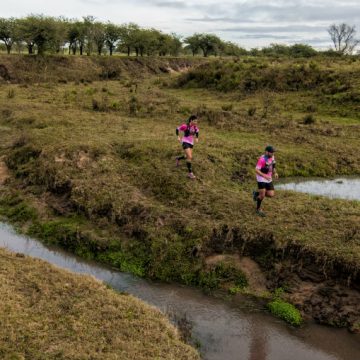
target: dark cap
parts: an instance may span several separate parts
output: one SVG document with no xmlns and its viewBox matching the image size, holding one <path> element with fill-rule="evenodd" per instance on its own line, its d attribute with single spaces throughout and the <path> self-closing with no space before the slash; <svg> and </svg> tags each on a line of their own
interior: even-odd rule
<svg viewBox="0 0 360 360">
<path fill-rule="evenodd" d="M 267 147 L 266 145 L 265 151 L 272 153 L 274 153 L 276 150 L 273 146 L 269 145 Z"/>
</svg>

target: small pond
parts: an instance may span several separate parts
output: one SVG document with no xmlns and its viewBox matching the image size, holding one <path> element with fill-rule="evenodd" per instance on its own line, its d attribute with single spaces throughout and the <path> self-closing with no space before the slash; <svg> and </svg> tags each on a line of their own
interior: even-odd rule
<svg viewBox="0 0 360 360">
<path fill-rule="evenodd" d="M 360 178 L 356 177 L 338 177 L 340 178 L 328 179 L 298 179 L 286 181 L 285 183 L 280 183 L 276 185 L 276 189 L 283 190 L 290 190 L 298 192 L 307 193 L 315 195 L 319 195 L 324 196 L 331 198 L 336 198 L 350 200 L 360 200 Z"/>
</svg>

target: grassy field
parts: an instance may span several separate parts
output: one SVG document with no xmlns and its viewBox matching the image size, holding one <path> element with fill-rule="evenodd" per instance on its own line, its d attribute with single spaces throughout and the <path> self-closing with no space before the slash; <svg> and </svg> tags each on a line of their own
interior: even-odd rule
<svg viewBox="0 0 360 360">
<path fill-rule="evenodd" d="M 357 150 L 360 132 L 357 94 L 360 75 L 360 61 L 332 60 L 300 61 L 299 65 L 289 60 L 269 61 L 242 59 L 233 63 L 212 61 L 186 73 L 151 74 L 144 72 L 140 77 L 125 75 L 111 81 L 71 81 L 12 84 L 3 84 L 0 88 L 1 128 L 2 138 L 0 153 L 13 176 L 0 192 L 0 213 L 22 226 L 27 233 L 61 245 L 83 256 L 103 261 L 141 276 L 211 288 L 237 281 L 241 276 L 232 265 L 207 268 L 204 259 L 215 253 L 248 253 L 263 266 L 273 266 L 274 253 L 296 249 L 297 256 L 310 256 L 327 273 L 334 271 L 356 282 L 360 265 L 360 234 L 359 225 L 360 203 L 356 201 L 335 200 L 278 190 L 276 198 L 263 202 L 269 217 L 262 219 L 255 216 L 251 192 L 255 186 L 254 167 L 266 144 L 271 143 L 278 148 L 277 158 L 279 177 L 352 175 L 360 174 L 360 154 Z M 192 113 L 200 114 L 200 143 L 195 148 L 193 165 L 198 180 L 188 181 L 185 167 L 175 168 L 174 157 L 182 152 L 175 135 L 175 128 Z M 298 79 L 296 86 L 288 80 L 292 67 Z M 248 74 L 257 85 L 246 88 Z"/>
<path fill-rule="evenodd" d="M 179 333 L 160 312 L 129 295 L 117 293 L 89 276 L 74 275 L 66 271 L 58 269 L 42 261 L 0 250 L 0 286 L 2 297 L 0 308 L 0 357 L 7 360 L 14 359 L 162 359 L 200 359 L 195 350 L 181 341 Z"/>
</svg>

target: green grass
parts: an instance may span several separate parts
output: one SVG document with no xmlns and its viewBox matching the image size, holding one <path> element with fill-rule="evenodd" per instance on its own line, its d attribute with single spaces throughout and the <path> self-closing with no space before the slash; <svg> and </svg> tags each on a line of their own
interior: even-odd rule
<svg viewBox="0 0 360 360">
<path fill-rule="evenodd" d="M 279 299 L 276 299 L 268 303 L 268 307 L 271 313 L 275 316 L 280 318 L 284 320 L 288 323 L 294 326 L 300 326 L 302 322 L 302 318 L 300 313 L 292 304 L 288 303 L 283 300 Z"/>
<path fill-rule="evenodd" d="M 255 216 L 251 192 L 255 186 L 254 167 L 266 144 L 271 143 L 279 149 L 277 155 L 279 177 L 352 175 L 360 174 L 360 153 L 356 151 L 360 132 L 356 103 L 331 105 L 327 95 L 314 88 L 302 88 L 298 91 L 283 89 L 276 92 L 266 90 L 245 92 L 240 89 L 224 93 L 214 89 L 174 88 L 170 85 L 178 75 L 154 75 L 136 79 L 137 89 L 131 80 L 132 72 L 124 72 L 124 77 L 114 81 L 70 82 L 60 84 L 51 82 L 0 85 L 0 128 L 4 128 L 0 152 L 11 170 L 12 178 L 1 191 L 1 200 L 16 188 L 26 209 L 12 210 L 21 215 L 11 220 L 26 224 L 26 231 L 47 241 L 53 241 L 82 255 L 110 263 L 125 271 L 166 281 L 175 281 L 208 288 L 239 286 L 224 273 L 220 274 L 204 265 L 206 257 L 214 253 L 239 252 L 252 255 L 264 268 L 271 267 L 277 254 L 296 248 L 313 254 L 324 272 L 338 265 L 345 277 L 355 275 L 360 267 L 360 246 L 358 226 L 359 201 L 333 200 L 278 190 L 274 199 L 265 199 L 264 204 L 268 217 L 260 219 Z M 185 164 L 176 170 L 173 158 L 183 152 L 176 140 L 175 129 L 192 111 L 200 114 L 200 143 L 195 147 L 193 165 L 197 180 L 193 182 L 187 181 Z M 341 61 L 323 62 L 319 66 L 323 72 L 329 65 L 336 76 L 347 82 L 349 66 Z M 317 119 L 314 124 L 305 125 L 302 120 L 309 112 Z M 136 97 L 136 115 L 128 104 Z M 277 71 L 288 71 L 291 63 L 285 63 Z M 256 106 L 256 112 L 250 117 L 248 108 Z M 14 89 L 14 97 L 8 98 L 9 89 Z M 93 109 L 93 99 L 99 103 L 99 108 Z M 11 217 L 8 207 L 2 213 Z M 348 115 L 339 115 L 340 110 L 348 111 Z M 358 62 L 352 65 L 357 72 Z M 32 213 L 29 209 L 36 209 L 36 215 Z M 76 62 L 76 71 L 81 71 Z"/>
</svg>

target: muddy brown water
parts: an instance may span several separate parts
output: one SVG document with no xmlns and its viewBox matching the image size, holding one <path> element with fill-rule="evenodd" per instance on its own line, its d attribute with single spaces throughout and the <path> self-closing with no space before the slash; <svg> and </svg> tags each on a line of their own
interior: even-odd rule
<svg viewBox="0 0 360 360">
<path fill-rule="evenodd" d="M 167 284 L 147 281 L 125 273 L 120 272 L 93 262 L 86 261 L 55 247 L 48 247 L 37 241 L 27 237 L 16 234 L 8 225 L 0 223 L 0 246 L 15 252 L 21 253 L 45 260 L 52 264 L 79 274 L 89 274 L 109 284 L 117 290 L 127 292 L 158 308 L 162 311 L 180 319 L 186 318 L 194 340 L 199 345 L 203 359 L 216 360 L 315 360 L 333 360 L 337 359 L 352 360 L 360 360 L 360 336 L 349 333 L 345 330 L 330 328 L 313 324 L 308 324 L 299 329 L 295 329 L 265 313 L 258 303 L 244 297 L 226 298 L 206 295 L 197 289 L 171 284 Z"/>
<path fill-rule="evenodd" d="M 297 179 L 289 180 L 284 183 L 279 183 L 276 187 L 276 189 L 285 190 L 289 190 L 317 195 L 325 196 L 332 198 L 337 198 L 349 200 L 360 200 L 360 178 L 350 177 L 341 177 L 339 178 L 323 180 L 325 179 Z"/>
</svg>

